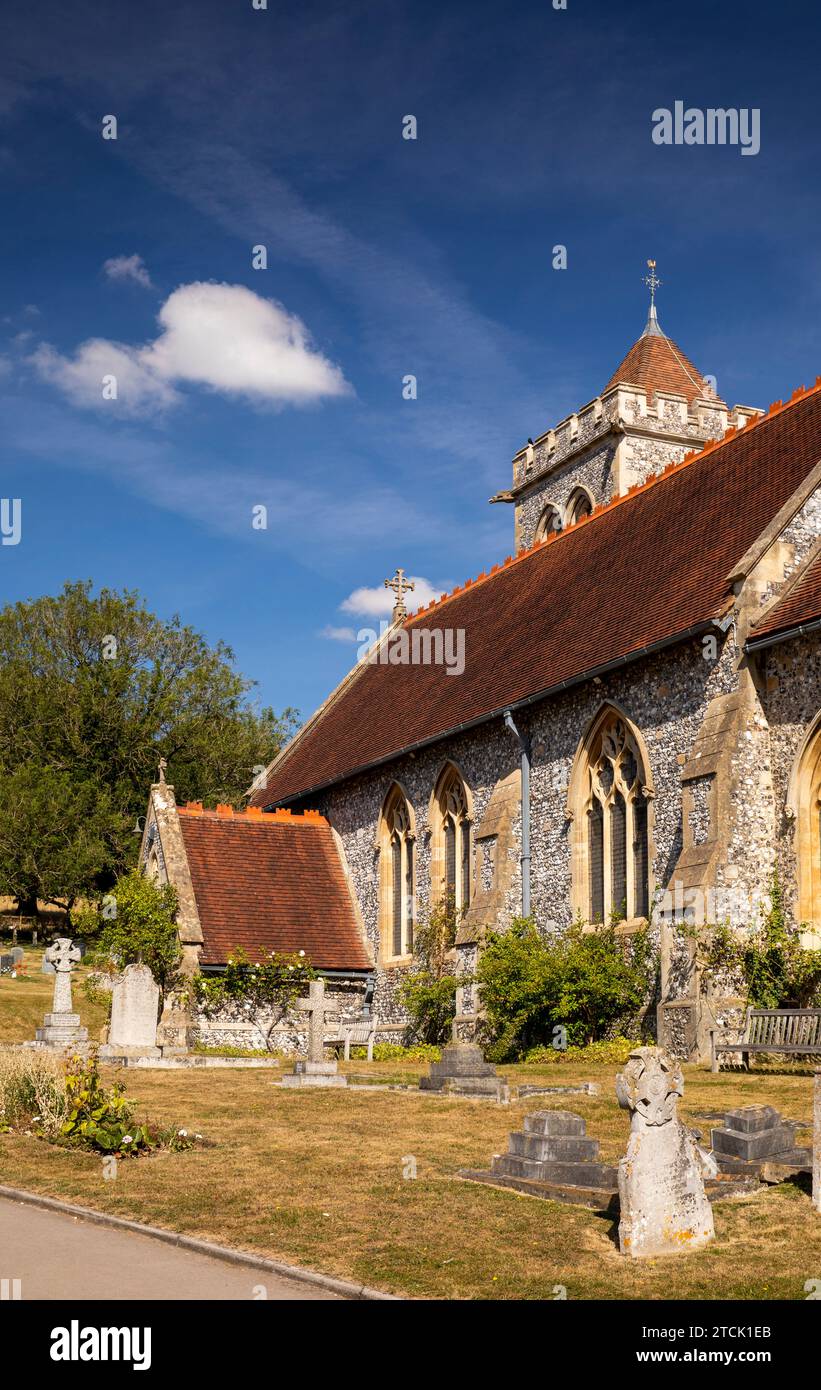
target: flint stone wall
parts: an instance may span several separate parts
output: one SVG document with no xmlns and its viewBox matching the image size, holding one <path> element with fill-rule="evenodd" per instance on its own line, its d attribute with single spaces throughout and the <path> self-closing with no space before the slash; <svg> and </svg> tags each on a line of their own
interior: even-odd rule
<svg viewBox="0 0 821 1390">
<path fill-rule="evenodd" d="M 234 1003 L 208 1019 L 202 1011 L 195 1011 L 193 1017 L 193 1042 L 210 1047 L 234 1047 L 249 1050 L 268 1050 L 286 1055 L 306 1056 L 308 1048 L 308 1029 L 307 1014 L 294 1009 L 285 1014 L 263 1013 L 252 1019 L 250 1007 Z M 339 1019 L 352 1021 L 361 1016 L 365 987 L 354 982 L 341 984 L 332 981 L 326 988 L 325 1000 L 327 1010 L 334 1010 Z M 378 1041 L 396 1040 L 389 1035 L 377 1036 Z M 336 1018 L 328 1019 L 328 1032 L 333 1026 Z M 270 1037 L 265 1041 L 270 1028 Z"/>
<path fill-rule="evenodd" d="M 682 846 L 682 771 L 712 698 L 736 689 L 733 638 L 728 637 L 714 662 L 705 659 L 701 642 L 692 642 L 637 663 L 516 714 L 521 727 L 530 733 L 534 749 L 531 778 L 532 814 L 532 899 L 536 919 L 544 931 L 564 931 L 571 923 L 570 825 L 566 813 L 569 778 L 577 745 L 604 701 L 620 706 L 641 732 L 646 742 L 654 787 L 653 868 L 657 885 L 667 885 Z M 480 826 L 496 783 L 519 767 L 519 747 L 500 719 L 332 787 L 318 803 L 340 835 L 376 961 L 381 961 L 379 934 L 379 864 L 378 829 L 382 803 L 393 780 L 401 784 L 416 814 L 417 900 L 420 917 L 430 905 L 431 851 L 430 800 L 441 768 L 448 758 L 458 766 L 473 795 L 474 825 Z M 374 1010 L 381 1022 L 401 1026 L 406 1020 L 396 993 L 406 967 L 379 966 Z M 508 850 L 512 878 L 497 925 L 504 926 L 521 910 L 521 823 L 517 813 Z M 757 884 L 761 876 L 754 861 L 744 867 L 747 876 Z"/>
</svg>

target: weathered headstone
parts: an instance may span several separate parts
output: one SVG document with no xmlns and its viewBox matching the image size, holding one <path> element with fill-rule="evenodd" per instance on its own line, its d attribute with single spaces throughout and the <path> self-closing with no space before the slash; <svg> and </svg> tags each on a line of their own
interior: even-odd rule
<svg viewBox="0 0 821 1390">
<path fill-rule="evenodd" d="M 598 1158 L 599 1142 L 586 1136 L 585 1120 L 575 1113 L 564 1111 L 535 1111 L 524 1117 L 522 1131 L 509 1134 L 507 1153 L 494 1155 L 489 1170 L 463 1170 L 459 1176 L 493 1185 L 510 1187 L 552 1200 L 568 1202 L 606 1210 L 616 1196 L 617 1176 L 615 1167 L 604 1164 Z"/>
<path fill-rule="evenodd" d="M 46 957 L 55 970 L 55 979 L 52 1012 L 45 1015 L 43 1027 L 35 1030 L 36 1042 L 54 1047 L 63 1047 L 87 1041 L 87 1029 L 80 1026 L 80 1015 L 72 1011 L 71 972 L 74 964 L 80 959 L 80 951 L 74 946 L 69 938 L 61 937 L 46 949 Z"/>
<path fill-rule="evenodd" d="M 497 1076 L 495 1066 L 486 1062 L 480 1047 L 472 1043 L 455 1041 L 443 1047 L 441 1061 L 431 1063 L 429 1076 L 420 1077 L 419 1090 L 491 1099 L 506 1104 L 509 1100 L 509 1089 L 507 1081 Z"/>
<path fill-rule="evenodd" d="M 726 1112 L 723 1126 L 711 1129 L 713 1152 L 719 1169 L 723 1172 L 758 1174 L 767 1165 L 809 1169 L 812 1161 L 810 1150 L 795 1147 L 795 1124 L 784 1120 L 777 1110 L 768 1105 L 751 1105 Z"/>
<path fill-rule="evenodd" d="M 814 1082 L 813 1137 L 813 1177 L 812 1198 L 815 1209 L 821 1214 L 821 1070 L 815 1072 Z"/>
<path fill-rule="evenodd" d="M 24 958 L 24 951 L 22 947 L 18 946 L 14 946 L 10 953 L 15 966 L 21 964 Z"/>
<path fill-rule="evenodd" d="M 107 1043 L 100 1050 L 100 1056 L 133 1055 L 158 1056 L 160 1052 L 156 1039 L 160 990 L 149 967 L 143 964 L 131 964 L 125 968 L 115 983 L 112 992 L 112 1009 Z"/>
<path fill-rule="evenodd" d="M 683 1090 L 682 1073 L 660 1048 L 643 1047 L 633 1051 L 623 1073 L 617 1077 L 616 1092 L 620 1106 L 631 1111 L 631 1134 L 626 1153 L 619 1163 L 618 1180 L 620 1203 L 619 1241 L 621 1253 L 634 1257 L 655 1256 L 699 1248 L 714 1238 L 713 1213 L 705 1191 L 701 1160 L 693 1137 L 677 1117 L 677 1101 Z"/>
<path fill-rule="evenodd" d="M 308 998 L 297 1001 L 296 1008 L 309 1014 L 308 1037 L 308 1059 L 295 1062 L 294 1073 L 283 1076 L 281 1085 L 287 1087 L 316 1087 L 347 1086 L 347 1077 L 339 1074 L 337 1060 L 325 1061 L 324 1056 L 324 1031 L 327 1014 L 337 1012 L 326 1008 L 325 1001 L 325 985 L 323 979 L 310 981 Z"/>
</svg>

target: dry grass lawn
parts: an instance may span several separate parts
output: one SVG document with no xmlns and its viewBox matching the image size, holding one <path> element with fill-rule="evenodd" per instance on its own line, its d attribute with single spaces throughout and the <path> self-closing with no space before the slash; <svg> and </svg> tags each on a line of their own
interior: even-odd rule
<svg viewBox="0 0 821 1390">
<path fill-rule="evenodd" d="M 821 1277 L 821 1217 L 813 1213 L 807 1192 L 790 1183 L 715 1206 L 717 1241 L 703 1252 L 632 1264 L 617 1254 L 612 1221 L 600 1214 L 461 1181 L 456 1175 L 461 1167 L 485 1167 L 529 1109 L 569 1108 L 586 1117 L 589 1135 L 601 1139 L 603 1158 L 615 1162 L 624 1151 L 629 1123 L 614 1099 L 614 1065 L 563 1063 L 555 1066 L 502 1068 L 513 1083 L 599 1081 L 600 1096 L 536 1097 L 504 1107 L 386 1090 L 284 1091 L 273 1085 L 271 1071 L 125 1072 L 127 1087 L 146 1117 L 206 1134 L 216 1147 L 122 1162 L 116 1182 L 104 1182 L 100 1159 L 24 1136 L 0 1135 L 0 1181 L 293 1262 L 409 1296 L 439 1298 L 551 1299 L 556 1285 L 566 1286 L 568 1298 L 607 1299 L 654 1298 L 803 1299 L 805 1280 Z M 770 1103 L 807 1126 L 811 1121 L 812 1075 L 801 1071 L 717 1075 L 687 1067 L 682 1117 L 707 1133 L 710 1123 L 695 1112 L 721 1111 L 739 1104 Z M 43 992 L 25 981 L 0 980 L 0 1042 L 30 1037 L 43 1011 Z M 351 1062 L 348 1072 L 370 1080 L 418 1076 L 420 1066 Z M 417 1179 L 401 1176 L 410 1154 L 416 1158 Z M 76 999 L 92 1028 L 97 1021 L 78 990 Z"/>
</svg>

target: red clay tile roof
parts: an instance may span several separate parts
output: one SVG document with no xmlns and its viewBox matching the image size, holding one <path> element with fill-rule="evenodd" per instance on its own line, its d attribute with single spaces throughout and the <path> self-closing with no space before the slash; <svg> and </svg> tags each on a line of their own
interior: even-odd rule
<svg viewBox="0 0 821 1390">
<path fill-rule="evenodd" d="M 373 966 L 360 931 L 346 879 L 330 825 L 317 813 L 299 816 L 221 813 L 180 807 L 179 819 L 204 939 L 200 960 L 203 965 L 224 964 L 232 951 L 241 946 L 252 960 L 259 961 L 270 951 L 290 953 L 302 950 L 317 969 L 368 970 Z"/>
<path fill-rule="evenodd" d="M 659 390 L 686 396 L 688 403 L 705 394 L 707 387 L 701 374 L 674 342 L 662 334 L 644 334 L 632 347 L 605 387 L 605 392 L 620 382 L 644 387 L 651 397 Z"/>
<path fill-rule="evenodd" d="M 755 625 L 750 635 L 750 642 L 754 645 L 760 638 L 787 631 L 821 618 L 821 553 L 819 553 L 767 613 L 765 618 Z"/>
<path fill-rule="evenodd" d="M 821 392 L 818 385 L 785 405 L 777 402 L 766 415 L 636 489 L 418 613 L 405 624 L 406 630 L 451 627 L 465 631 L 465 672 L 449 676 L 442 665 L 363 665 L 270 769 L 267 787 L 253 795 L 257 805 L 270 805 L 308 793 L 424 742 L 429 742 L 502 711 L 509 706 L 586 677 L 607 664 L 638 655 L 648 646 L 672 642 L 727 610 L 733 595 L 727 577 L 821 458 Z"/>
</svg>

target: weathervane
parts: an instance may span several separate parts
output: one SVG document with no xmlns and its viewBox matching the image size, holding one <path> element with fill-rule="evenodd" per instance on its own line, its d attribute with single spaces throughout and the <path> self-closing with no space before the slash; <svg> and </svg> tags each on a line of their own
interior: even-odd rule
<svg viewBox="0 0 821 1390">
<path fill-rule="evenodd" d="M 656 275 L 656 260 L 648 260 L 647 265 L 650 273 L 643 278 L 643 282 L 649 287 L 651 296 L 651 307 L 655 306 L 655 289 L 663 283 Z"/>
<path fill-rule="evenodd" d="M 650 290 L 650 306 L 645 334 L 662 334 L 658 322 L 655 301 L 655 291 L 663 283 L 656 275 L 656 263 L 655 259 L 649 259 L 647 263 L 649 274 L 643 277 L 643 283 L 647 285 Z"/>
<path fill-rule="evenodd" d="M 415 590 L 414 582 L 407 580 L 403 569 L 398 568 L 393 579 L 385 579 L 384 586 L 394 591 L 395 599 L 392 615 L 392 622 L 397 622 L 403 620 L 407 617 L 407 610 L 404 603 L 404 594 Z"/>
</svg>

